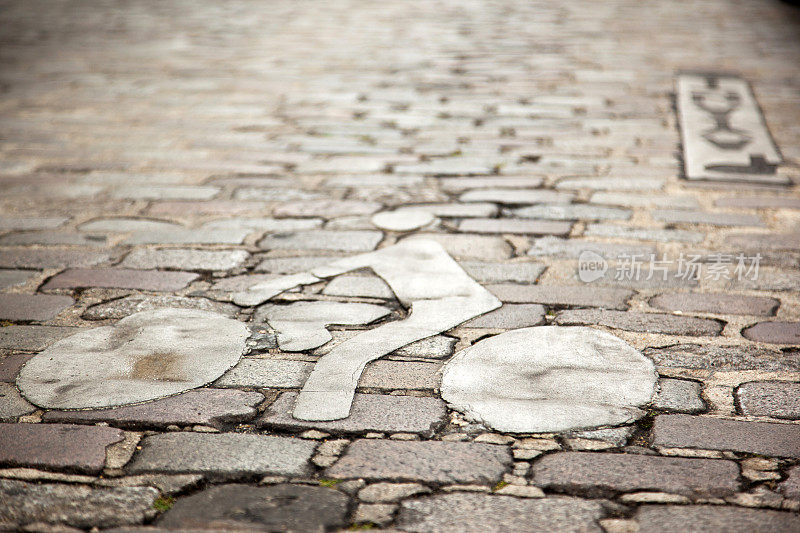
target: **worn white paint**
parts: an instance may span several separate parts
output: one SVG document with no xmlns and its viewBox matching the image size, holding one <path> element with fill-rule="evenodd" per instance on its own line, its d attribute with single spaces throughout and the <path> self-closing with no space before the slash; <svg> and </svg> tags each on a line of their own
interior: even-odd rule
<svg viewBox="0 0 800 533">
<path fill-rule="evenodd" d="M 306 420 L 333 420 L 346 418 L 349 414 L 356 386 L 366 364 L 408 344 L 450 329 L 468 320 L 501 306 L 501 302 L 466 274 L 437 242 L 415 238 L 377 251 L 341 259 L 310 271 L 313 277 L 327 279 L 359 268 L 370 268 L 389 285 L 400 302 L 411 311 L 406 319 L 386 324 L 364 332 L 336 346 L 319 360 L 297 399 L 293 413 L 294 418 Z M 266 290 L 251 290 L 240 293 L 239 302 L 248 301 L 255 305 L 266 301 Z M 291 288 L 290 279 L 282 285 L 277 277 L 273 286 Z"/>
<path fill-rule="evenodd" d="M 455 355 L 445 366 L 441 389 L 443 399 L 471 419 L 503 432 L 530 433 L 559 431 L 617 425 L 631 422 L 645 414 L 638 408 L 650 402 L 655 390 L 657 376 L 652 362 L 622 340 L 608 333 L 591 328 L 544 326 L 515 330 L 483 340 Z"/>
<path fill-rule="evenodd" d="M 333 339 L 330 333 L 325 327 L 329 325 L 358 325 L 371 323 L 390 314 L 390 310 L 381 306 L 363 303 L 348 303 L 321 301 L 297 302 L 287 305 L 269 305 L 259 310 L 259 317 L 263 317 L 276 331 L 279 345 L 282 351 L 305 351 L 319 347 Z"/>
<path fill-rule="evenodd" d="M 243 323 L 212 312 L 184 309 L 158 309 L 130 315 L 114 325 L 84 330 L 57 342 L 27 362 L 20 372 L 17 383 L 24 396 L 38 407 L 61 409 L 94 408 L 130 404 L 169 396 L 208 384 L 221 376 L 240 360 L 249 332 Z"/>
<path fill-rule="evenodd" d="M 233 294 L 232 301 L 236 304 L 242 306 L 253 306 L 258 305 L 285 291 L 295 288 L 302 285 L 308 285 L 322 281 L 322 280 L 307 273 L 294 274 L 282 276 L 253 285 L 246 290 Z"/>
<path fill-rule="evenodd" d="M 372 216 L 371 221 L 376 227 L 389 231 L 405 232 L 410 231 L 424 227 L 435 221 L 435 216 L 430 212 L 420 208 L 403 208 L 393 211 L 386 211 L 378 213 Z"/>
</svg>

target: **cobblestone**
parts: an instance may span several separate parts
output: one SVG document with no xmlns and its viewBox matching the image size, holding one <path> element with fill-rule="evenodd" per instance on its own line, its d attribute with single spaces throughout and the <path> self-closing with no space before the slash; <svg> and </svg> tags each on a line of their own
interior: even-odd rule
<svg viewBox="0 0 800 533">
<path fill-rule="evenodd" d="M 93 488 L 77 485 L 55 484 L 37 484 L 11 480 L 0 480 L 0 524 L 22 526 L 33 524 L 45 524 L 43 528 L 54 531 L 61 531 L 55 526 L 47 526 L 46 524 L 60 524 L 79 528 L 106 527 L 141 524 L 155 515 L 156 511 L 153 505 L 159 494 L 155 488 L 146 487 Z"/>
<path fill-rule="evenodd" d="M 91 306 L 81 315 L 83 319 L 92 320 L 120 319 L 135 313 L 163 308 L 171 308 L 194 309 L 213 312 L 233 318 L 239 312 L 235 306 L 205 299 L 169 295 L 169 294 L 151 296 L 143 295 L 133 295 Z"/>
<path fill-rule="evenodd" d="M 648 348 L 644 350 L 645 355 L 651 357 L 658 366 L 677 367 L 697 369 L 713 369 L 723 371 L 736 371 L 759 370 L 774 372 L 797 372 L 800 368 L 800 354 L 776 352 L 745 345 L 739 346 L 688 344 L 677 344 L 660 348 Z"/>
<path fill-rule="evenodd" d="M 86 246 L 105 246 L 107 243 L 107 237 L 99 235 L 85 235 L 80 233 L 66 232 L 55 232 L 43 231 L 41 232 L 29 232 L 15 233 L 0 237 L 0 245 L 5 246 L 28 245 L 63 245 Z"/>
<path fill-rule="evenodd" d="M 132 473 L 199 473 L 214 477 L 239 476 L 249 474 L 271 474 L 300 476 L 308 473 L 309 468 L 307 464 L 316 446 L 316 442 L 290 438 L 259 435 L 230 433 L 220 434 L 188 433 L 168 433 L 145 437 L 141 443 L 141 448 L 127 469 Z"/>
<path fill-rule="evenodd" d="M 800 527 L 800 518 L 794 513 L 770 510 L 712 506 L 670 506 L 646 505 L 639 509 L 636 516 L 641 530 L 651 532 L 667 532 L 679 529 L 694 531 L 747 531 L 755 533 L 791 532 Z"/>
<path fill-rule="evenodd" d="M 0 267 L 7 268 L 31 268 L 35 269 L 48 268 L 87 268 L 108 261 L 111 257 L 109 253 L 105 252 L 86 250 L 60 249 L 30 249 L 13 248 L 0 250 Z"/>
<path fill-rule="evenodd" d="M 500 478 L 511 462 L 511 453 L 506 449 L 495 445 L 455 442 L 418 442 L 390 441 L 368 439 L 358 440 L 351 444 L 343 457 L 333 466 L 326 470 L 326 475 L 335 478 L 392 479 L 438 483 L 494 483 Z"/>
<path fill-rule="evenodd" d="M 628 220 L 631 216 L 631 210 L 611 208 L 587 204 L 568 204 L 564 205 L 552 204 L 542 204 L 540 205 L 526 207 L 510 210 L 517 217 L 562 220 Z"/>
<path fill-rule="evenodd" d="M 674 209 L 695 209 L 699 207 L 699 204 L 695 198 L 691 196 L 673 196 L 653 194 L 645 194 L 614 192 L 604 192 L 602 191 L 593 193 L 590 199 L 591 203 L 596 204 L 602 204 L 615 205 L 627 207 L 656 207 Z"/>
<path fill-rule="evenodd" d="M 800 253 L 798 20 L 791 2 L 646 2 L 619 0 L 448 2 L 403 1 L 273 2 L 48 2 L 6 2 L 0 12 L 3 53 L 0 164 L 0 439 L 11 433 L 0 478 L 25 484 L 0 490 L 0 530 L 241 529 L 323 531 L 370 527 L 411 531 L 690 531 L 798 529 L 798 416 Z M 467 351 L 500 343 L 503 364 L 468 365 L 463 404 L 444 404 L 446 370 Z M 590 421 L 537 427 L 554 433 L 511 433 L 509 421 L 544 417 Z M 537 486 L 536 470 L 558 460 L 563 468 L 551 486 Z M 449 253 L 428 264 L 421 239 L 438 241 Z M 640 364 L 608 369 L 614 344 Z M 758 272 L 734 274 L 738 254 L 758 259 Z M 570 350 L 569 331 L 586 330 L 590 347 Z M 519 339 L 530 330 L 558 332 L 545 343 Z M 684 269 L 686 256 L 701 256 L 697 279 Z M 667 279 L 646 263 L 667 260 Z M 714 257 L 733 256 L 726 277 Z M 329 265 L 350 256 L 351 272 Z M 199 327 L 202 316 L 214 316 L 217 326 Z M 138 325 L 136 315 L 161 317 Z"/>
<path fill-rule="evenodd" d="M 113 428 L 60 424 L 0 424 L 0 464 L 6 466 L 28 466 L 88 473 L 99 473 L 105 464 L 107 446 L 122 441 L 124 432 Z"/>
<path fill-rule="evenodd" d="M 39 295 L 17 294 L 0 294 L 0 319 L 15 321 L 46 321 L 52 319 L 63 310 L 70 306 L 74 303 L 73 299 L 67 296 Z"/>
<path fill-rule="evenodd" d="M 114 268 L 116 269 L 74 269 L 63 272 L 50 279 L 42 288 L 47 289 L 56 289 L 88 287 L 135 289 L 158 291 L 173 291 L 180 290 L 199 277 L 198 274 L 182 272 L 166 272 L 151 270 L 137 270 Z"/>
<path fill-rule="evenodd" d="M 353 200 L 305 200 L 281 204 L 273 209 L 273 214 L 278 217 L 320 217 L 328 219 L 342 216 L 355 215 L 369 215 L 377 211 L 381 208 L 381 204 L 373 202 L 365 202 Z"/>
<path fill-rule="evenodd" d="M 695 497 L 704 496 L 723 496 L 732 494 L 739 488 L 738 477 L 739 471 L 737 465 L 731 461 L 704 459 L 693 459 L 625 454 L 605 454 L 582 452 L 564 452 L 545 456 L 535 464 L 532 471 L 533 483 L 546 489 L 591 496 L 599 496 L 611 491 L 650 490 L 682 494 Z"/>
<path fill-rule="evenodd" d="M 800 427 L 795 425 L 733 420 L 705 417 L 696 417 L 685 415 L 661 415 L 656 418 L 653 431 L 654 435 L 653 443 L 657 446 L 725 450 L 781 457 L 800 457 Z"/>
<path fill-rule="evenodd" d="M 653 401 L 651 406 L 657 409 L 673 411 L 685 413 L 696 413 L 704 411 L 706 407 L 705 403 L 701 397 L 702 386 L 699 382 L 665 378 L 659 380 L 659 391 Z"/>
<path fill-rule="evenodd" d="M 544 323 L 545 309 L 543 306 L 536 304 L 507 304 L 500 308 L 471 320 L 463 324 L 463 327 L 474 328 L 488 328 L 493 329 L 497 328 L 508 329 L 513 329 L 540 325 Z"/>
<path fill-rule="evenodd" d="M 548 305 L 588 307 L 599 307 L 611 309 L 628 309 L 627 301 L 634 295 L 633 291 L 623 289 L 601 288 L 586 286 L 515 285 L 508 284 L 486 286 L 489 290 L 504 302 L 513 303 L 536 303 Z"/>
<path fill-rule="evenodd" d="M 674 242 L 699 243 L 703 241 L 705 237 L 703 233 L 695 231 L 670 229 L 656 229 L 637 227 L 631 227 L 608 224 L 595 223 L 588 225 L 584 233 L 587 236 L 607 237 L 650 241 L 665 242 L 669 243 Z"/>
<path fill-rule="evenodd" d="M 16 379 L 17 374 L 26 361 L 32 357 L 32 354 L 19 353 L 0 357 L 0 382 L 13 383 Z"/>
<path fill-rule="evenodd" d="M 491 202 L 503 204 L 514 205 L 546 203 L 568 203 L 574 198 L 573 194 L 557 192 L 549 190 L 523 189 L 478 189 L 463 193 L 458 199 L 463 202 Z"/>
<path fill-rule="evenodd" d="M 472 278 L 481 283 L 503 282 L 526 283 L 534 283 L 545 270 L 543 265 L 529 262 L 525 263 L 520 262 L 514 263 L 495 263 L 472 261 L 462 261 L 459 264 Z"/>
<path fill-rule="evenodd" d="M 742 335 L 747 338 L 754 341 L 776 344 L 800 344 L 800 322 L 787 322 L 776 321 L 772 322 L 763 322 L 742 330 Z"/>
<path fill-rule="evenodd" d="M 676 223 L 693 224 L 706 224 L 720 226 L 750 226 L 763 227 L 764 225 L 759 216 L 744 214 L 716 213 L 699 211 L 681 210 L 655 210 L 650 214 L 657 220 L 672 224 Z"/>
<path fill-rule="evenodd" d="M 567 190 L 581 189 L 623 191 L 631 191 L 658 190 L 663 188 L 666 180 L 655 178 L 605 178 L 601 179 L 593 178 L 570 178 L 559 180 L 556 184 L 556 188 Z"/>
<path fill-rule="evenodd" d="M 215 528 L 260 530 L 265 531 L 320 531 L 343 526 L 347 508 L 347 497 L 340 492 L 329 488 L 298 485 L 280 484 L 267 487 L 256 487 L 248 485 L 232 484 L 231 485 L 213 486 L 193 495 L 180 499 L 158 522 L 159 527 L 182 530 Z"/>
<path fill-rule="evenodd" d="M 485 219 L 473 218 L 462 221 L 458 226 L 459 231 L 476 233 L 480 234 L 487 233 L 504 233 L 538 235 L 557 235 L 562 236 L 567 235 L 571 232 L 572 223 L 543 220 L 497 219 Z"/>
<path fill-rule="evenodd" d="M 596 522 L 603 514 L 602 503 L 571 498 L 523 499 L 507 496 L 466 493 L 453 493 L 409 500 L 402 503 L 397 520 L 400 529 L 404 531 L 422 532 L 429 531 L 441 532 L 459 530 L 467 532 L 488 532 L 529 533 L 553 531 L 590 532 L 601 532 Z"/>
<path fill-rule="evenodd" d="M 699 336 L 718 336 L 722 330 L 722 323 L 712 320 L 663 314 L 631 312 L 586 310 L 567 310 L 557 314 L 556 323 L 560 325 L 600 325 L 621 330 L 648 333 L 660 333 L 674 335 Z"/>
<path fill-rule="evenodd" d="M 745 208 L 755 208 L 759 209 L 763 208 L 774 209 L 800 209 L 800 199 L 791 197 L 771 196 L 744 196 L 742 197 L 730 197 L 720 198 L 715 201 L 715 206 L 720 207 Z"/>
<path fill-rule="evenodd" d="M 11 287 L 24 284 L 36 274 L 25 270 L 0 270 L 0 289 Z"/>
<path fill-rule="evenodd" d="M 615 259 L 620 257 L 638 255 L 642 257 L 648 257 L 655 252 L 655 247 L 648 245 L 636 245 L 600 242 L 574 239 L 563 239 L 556 237 L 543 237 L 533 240 L 527 255 L 536 257 L 547 256 L 558 258 L 578 258 L 581 253 L 588 250 L 599 254 L 607 259 Z"/>
<path fill-rule="evenodd" d="M 446 410 L 443 402 L 437 398 L 423 398 L 411 396 L 398 396 L 367 394 L 356 394 L 350 415 L 346 419 L 329 422 L 319 422 L 299 420 L 292 417 L 291 412 L 294 407 L 297 392 L 285 392 L 272 404 L 258 421 L 259 426 L 264 427 L 297 430 L 311 428 L 332 432 L 363 433 L 371 431 L 417 433 L 427 433 L 444 422 Z"/>
<path fill-rule="evenodd" d="M 229 251 L 209 251 L 185 249 L 164 249 L 160 250 L 140 249 L 130 253 L 120 265 L 120 267 L 145 270 L 152 269 L 221 271 L 233 269 L 242 265 L 250 255 L 244 250 Z"/>
<path fill-rule="evenodd" d="M 651 300 L 650 305 L 657 308 L 669 311 L 694 312 L 705 313 L 744 315 L 773 316 L 780 305 L 780 301 L 774 298 L 757 297 L 727 294 L 699 293 L 673 293 L 671 294 L 663 294 Z"/>
<path fill-rule="evenodd" d="M 243 358 L 238 364 L 215 382 L 215 386 L 224 387 L 288 388 L 301 387 L 313 367 L 313 363 L 301 361 L 274 359 Z"/>
<path fill-rule="evenodd" d="M 354 252 L 366 252 L 374 249 L 382 238 L 382 233 L 375 231 L 308 231 L 306 232 L 285 233 L 270 235 L 259 241 L 259 247 L 265 250 L 279 249 L 302 250 L 324 250 Z"/>
<path fill-rule="evenodd" d="M 8 326 L 0 328 L 0 349 L 11 349 L 25 351 L 40 351 L 56 341 L 71 335 L 76 332 L 79 328 L 67 327 L 43 326 L 29 326 L 22 325 L 18 326 Z"/>
<path fill-rule="evenodd" d="M 394 502 L 419 494 L 429 493 L 430 489 L 418 483 L 374 483 L 360 490 L 358 496 L 361 501 L 372 503 L 379 502 Z"/>
<path fill-rule="evenodd" d="M 155 244 L 225 244 L 234 245 L 241 244 L 245 238 L 252 230 L 247 228 L 225 229 L 193 229 L 179 228 L 181 229 L 141 232 L 136 232 L 122 243 L 130 245 Z"/>
<path fill-rule="evenodd" d="M 774 251 L 785 250 L 792 251 L 796 251 L 800 250 L 800 233 L 783 233 L 757 234 L 753 233 L 737 234 L 728 235 L 725 239 L 725 244 L 734 249 Z"/>
<path fill-rule="evenodd" d="M 6 383 L 0 382 L 0 421 L 10 421 L 20 416 L 29 414 L 37 410 L 34 406 L 30 404 L 21 397 L 15 386 L 11 383 Z"/>
<path fill-rule="evenodd" d="M 224 424 L 245 421 L 256 416 L 256 406 L 265 398 L 259 393 L 234 390 L 198 389 L 179 395 L 139 405 L 127 406 L 101 410 L 59 411 L 49 411 L 43 416 L 44 421 L 79 423 L 106 422 L 119 427 L 155 427 L 202 425 L 218 427 Z"/>
<path fill-rule="evenodd" d="M 427 234 L 418 234 L 407 239 L 423 239 L 436 241 L 441 244 L 448 253 L 456 259 L 490 261 L 501 261 L 511 256 L 511 248 L 506 241 L 499 237 L 465 234 L 458 235 L 452 234 Z"/>
<path fill-rule="evenodd" d="M 764 416 L 783 419 L 800 419 L 800 383 L 784 382 L 748 382 L 739 386 L 736 391 L 736 398 L 743 414 L 753 416 Z"/>
</svg>

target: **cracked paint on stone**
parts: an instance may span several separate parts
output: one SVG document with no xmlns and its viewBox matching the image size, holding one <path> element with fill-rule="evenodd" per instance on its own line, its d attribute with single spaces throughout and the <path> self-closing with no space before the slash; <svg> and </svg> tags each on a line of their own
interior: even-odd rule
<svg viewBox="0 0 800 533">
<path fill-rule="evenodd" d="M 17 383 L 24 396 L 32 403 L 43 408 L 72 409 L 109 407 L 136 403 L 166 397 L 205 385 L 217 379 L 238 362 L 244 350 L 249 333 L 247 327 L 240 322 L 212 312 L 184 309 L 160 309 L 132 314 L 113 325 L 81 331 L 54 344 L 28 361 L 20 372 Z"/>
<path fill-rule="evenodd" d="M 445 366 L 441 389 L 443 399 L 471 419 L 485 424 L 499 431 L 517 433 L 554 432 L 575 429 L 618 425 L 631 422 L 645 414 L 639 408 L 650 402 L 654 394 L 657 376 L 652 362 L 622 340 L 608 333 L 585 327 L 544 326 L 515 330 L 483 340 L 455 355 Z"/>
</svg>

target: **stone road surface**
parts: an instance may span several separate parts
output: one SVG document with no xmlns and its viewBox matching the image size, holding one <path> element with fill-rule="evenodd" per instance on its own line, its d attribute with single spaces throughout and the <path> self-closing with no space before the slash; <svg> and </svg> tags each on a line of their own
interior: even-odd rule
<svg viewBox="0 0 800 533">
<path fill-rule="evenodd" d="M 442 0 L 107 1 L 2 0 L 0 9 L 0 528 L 30 531 L 216 529 L 318 531 L 368 527 L 412 531 L 799 531 L 800 518 L 800 10 L 775 0 L 602 1 Z M 281 351 L 266 317 L 271 310 L 233 305 L 232 294 L 279 275 L 307 271 L 338 257 L 384 248 L 413 235 L 438 240 L 473 278 L 504 302 L 503 308 L 375 361 L 361 377 L 351 417 L 333 422 L 302 421 L 290 416 L 295 397 L 323 348 L 298 352 Z M 491 334 L 542 324 L 591 326 L 610 332 L 638 349 L 657 366 L 660 390 L 638 422 L 617 428 L 554 434 L 496 433 L 447 408 L 439 394 L 442 364 L 455 352 Z M 211 386 L 155 402 L 96 411 L 49 411 L 27 403 L 14 383 L 22 366 L 36 353 L 81 329 L 112 325 L 133 313 L 164 307 L 200 309 L 245 322 L 253 333 L 241 363 Z M 784 161 L 775 174 L 788 185 L 690 183 L 681 177 L 681 146 L 674 102 L 676 74 L 682 71 L 731 71 L 749 81 Z M 273 304 L 326 301 L 374 304 L 396 319 L 405 312 L 386 285 L 367 270 L 277 296 Z M 587 284 L 577 277 L 580 253 L 587 249 L 612 261 L 606 274 Z M 631 254 L 666 256 L 667 278 L 646 263 L 639 276 L 624 264 Z M 759 256 L 759 272 L 736 272 L 737 256 Z M 364 326 L 332 327 L 335 344 Z M 690 273 L 680 254 L 701 256 Z"/>
</svg>

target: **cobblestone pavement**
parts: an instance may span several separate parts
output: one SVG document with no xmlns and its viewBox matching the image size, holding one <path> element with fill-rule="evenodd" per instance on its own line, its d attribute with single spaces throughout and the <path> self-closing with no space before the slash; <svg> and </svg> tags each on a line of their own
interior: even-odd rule
<svg viewBox="0 0 800 533">
<path fill-rule="evenodd" d="M 0 1 L 0 156 L 0 525 L 27 531 L 214 529 L 315 531 L 370 527 L 409 531 L 799 531 L 800 518 L 800 10 L 774 0 L 610 1 L 417 0 L 401 1 L 77 1 Z M 483 426 L 445 404 L 439 392 L 443 364 L 456 352 L 497 333 L 539 325 L 588 326 L 612 333 L 652 360 L 658 373 L 657 395 L 622 426 L 547 433 L 505 433 Z M 404 318 L 408 308 L 369 269 L 305 283 L 259 306 L 232 303 L 254 285 L 420 237 L 439 242 L 470 276 L 503 302 L 503 307 L 369 363 L 360 380 L 349 418 L 316 422 L 291 416 L 295 399 L 319 356 L 369 326 Z M 731 71 L 750 83 L 783 160 L 766 185 L 756 179 L 734 184 L 684 180 L 675 91 L 679 71 Z M 51 396 L 21 395 L 16 378 L 24 364 L 44 349 L 55 373 L 73 371 L 72 345 L 86 372 L 104 372 L 93 406 L 126 404 L 208 384 L 169 398 L 108 409 L 66 410 L 40 408 L 50 402 L 82 401 L 79 386 L 43 376 Z M 191 308 L 178 325 L 161 324 L 163 350 L 125 369 L 125 346 L 147 342 L 142 329 L 116 324 L 125 317 L 160 308 Z M 138 375 L 140 387 L 125 386 L 126 372 Z M 662 262 L 634 265 L 632 254 Z M 180 332 L 201 331 L 196 344 Z M 230 343 L 215 346 L 221 327 Z"/>
</svg>

